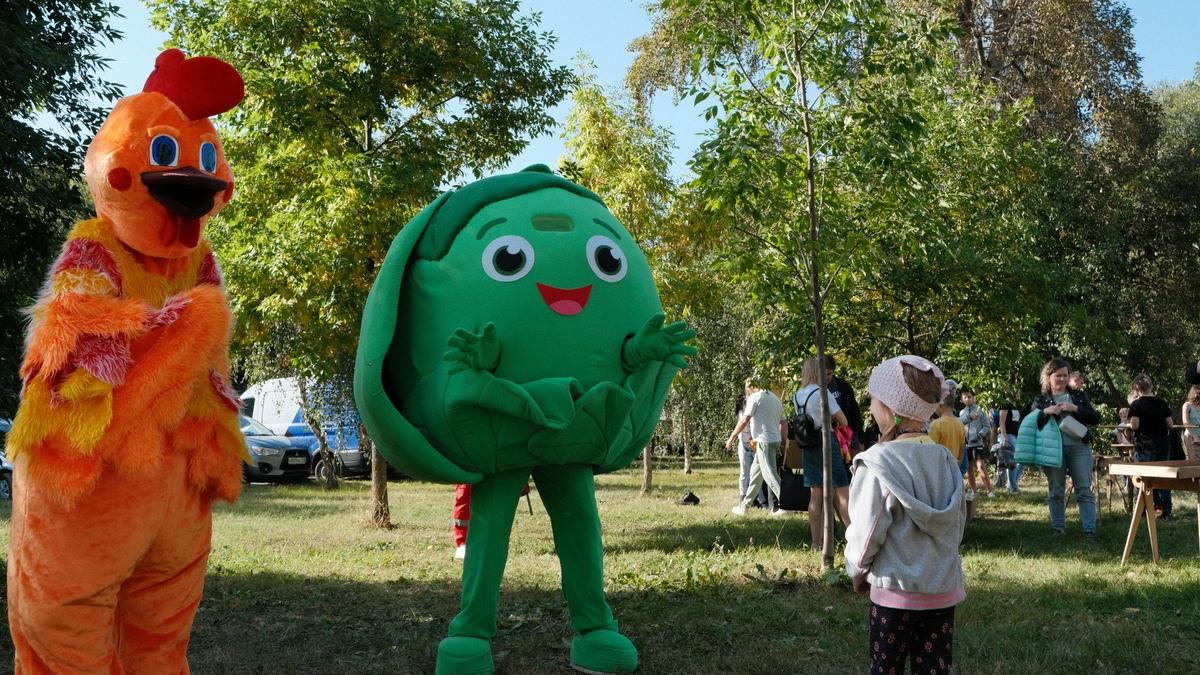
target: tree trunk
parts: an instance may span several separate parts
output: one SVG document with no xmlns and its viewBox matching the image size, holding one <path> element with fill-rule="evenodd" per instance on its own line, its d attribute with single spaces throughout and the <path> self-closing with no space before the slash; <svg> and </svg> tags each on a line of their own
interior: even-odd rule
<svg viewBox="0 0 1200 675">
<path fill-rule="evenodd" d="M 372 495 L 372 524 L 382 529 L 391 529 L 393 525 L 390 521 L 390 509 L 388 495 L 387 473 L 388 465 L 371 438 L 367 434 L 366 427 L 360 423 L 359 430 L 360 448 L 369 448 L 371 467 Z"/>
<path fill-rule="evenodd" d="M 692 472 L 692 447 L 690 430 L 685 425 L 684 442 L 683 471 L 684 475 L 690 475 Z"/>
<path fill-rule="evenodd" d="M 318 443 L 318 450 L 317 454 L 318 462 L 323 462 L 325 469 L 315 472 L 318 484 L 322 489 L 329 490 L 337 489 L 339 485 L 337 474 L 337 458 L 329 447 L 324 427 L 319 416 L 314 411 L 308 392 L 307 383 L 304 377 L 297 376 L 297 383 L 301 401 L 301 406 L 305 421 L 312 431 Z"/>
<path fill-rule="evenodd" d="M 832 451 L 834 442 L 831 426 L 829 399 L 824 362 L 825 350 L 823 330 L 823 299 L 820 270 L 820 232 L 816 191 L 816 153 L 807 90 L 807 78 L 797 32 L 792 32 L 792 45 L 796 67 L 796 94 L 800 99 L 802 114 L 802 131 L 805 143 L 806 211 L 809 235 L 807 246 L 809 254 L 808 269 L 811 288 L 810 302 L 814 319 L 814 340 L 819 361 L 819 380 L 822 408 L 823 517 L 822 570 L 828 572 L 834 569 L 834 490 L 832 484 Z M 794 20 L 799 20 L 796 0 L 792 1 L 792 16 Z"/>
<path fill-rule="evenodd" d="M 643 456 L 643 479 L 641 489 L 639 494 L 642 496 L 647 496 L 651 493 L 652 487 L 653 463 L 653 450 L 656 440 L 652 438 L 650 444 L 644 449 Z"/>
</svg>

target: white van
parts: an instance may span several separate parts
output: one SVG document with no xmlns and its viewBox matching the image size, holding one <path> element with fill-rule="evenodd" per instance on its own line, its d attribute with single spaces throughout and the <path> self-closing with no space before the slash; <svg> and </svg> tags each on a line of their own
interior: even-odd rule
<svg viewBox="0 0 1200 675">
<path fill-rule="evenodd" d="M 242 413 L 266 426 L 278 435 L 288 437 L 293 446 L 306 449 L 311 456 L 313 473 L 318 475 L 326 469 L 319 453 L 319 444 L 311 428 L 304 420 L 299 389 L 296 378 L 277 378 L 253 385 L 240 394 Z M 370 471 L 369 458 L 359 448 L 358 429 L 359 419 L 356 409 L 336 410 L 330 407 L 324 411 L 326 440 L 334 454 L 338 465 L 334 469 L 340 474 L 364 474 Z"/>
</svg>

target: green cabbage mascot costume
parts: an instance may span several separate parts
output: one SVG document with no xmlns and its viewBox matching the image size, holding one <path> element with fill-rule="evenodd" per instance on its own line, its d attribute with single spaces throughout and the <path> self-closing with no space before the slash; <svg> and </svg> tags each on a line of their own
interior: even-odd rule
<svg viewBox="0 0 1200 675">
<path fill-rule="evenodd" d="M 647 261 L 629 233 L 595 194 L 536 165 L 520 172 L 483 179 L 440 196 L 401 230 L 387 254 L 364 311 L 355 375 L 356 398 L 364 423 L 387 460 L 412 477 L 437 482 L 474 484 L 460 609 L 438 649 L 436 673 L 492 673 L 491 639 L 496 631 L 497 604 L 518 495 L 531 474 L 550 517 L 574 638 L 571 649 L 571 666 L 588 673 L 627 673 L 637 669 L 638 651 L 619 629 L 604 596 L 602 538 L 594 491 L 594 474 L 623 469 L 639 454 L 655 429 L 672 377 L 697 350 L 685 343 L 696 335 L 683 322 L 664 325 L 661 303 Z"/>
</svg>

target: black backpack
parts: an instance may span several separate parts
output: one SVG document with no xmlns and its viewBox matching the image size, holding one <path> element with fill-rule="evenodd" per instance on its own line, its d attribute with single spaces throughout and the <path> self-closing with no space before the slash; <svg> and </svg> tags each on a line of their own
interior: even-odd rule
<svg viewBox="0 0 1200 675">
<path fill-rule="evenodd" d="M 795 395 L 793 397 L 794 411 L 788 421 L 788 436 L 790 440 L 794 441 L 803 448 L 808 449 L 822 446 L 822 436 L 814 421 L 807 411 L 807 406 L 813 395 L 821 390 L 818 386 L 808 395 L 803 404 L 798 404 Z"/>
</svg>

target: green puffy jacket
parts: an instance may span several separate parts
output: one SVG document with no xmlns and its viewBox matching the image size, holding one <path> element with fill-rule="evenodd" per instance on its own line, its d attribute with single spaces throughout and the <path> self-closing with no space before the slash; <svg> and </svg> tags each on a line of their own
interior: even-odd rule
<svg viewBox="0 0 1200 675">
<path fill-rule="evenodd" d="M 1038 428 L 1038 414 L 1030 414 L 1025 417 L 1020 426 L 1016 442 L 1015 461 L 1025 465 L 1035 465 L 1060 469 L 1063 463 L 1063 450 L 1062 437 L 1057 420 L 1051 415 L 1042 428 Z"/>
</svg>

